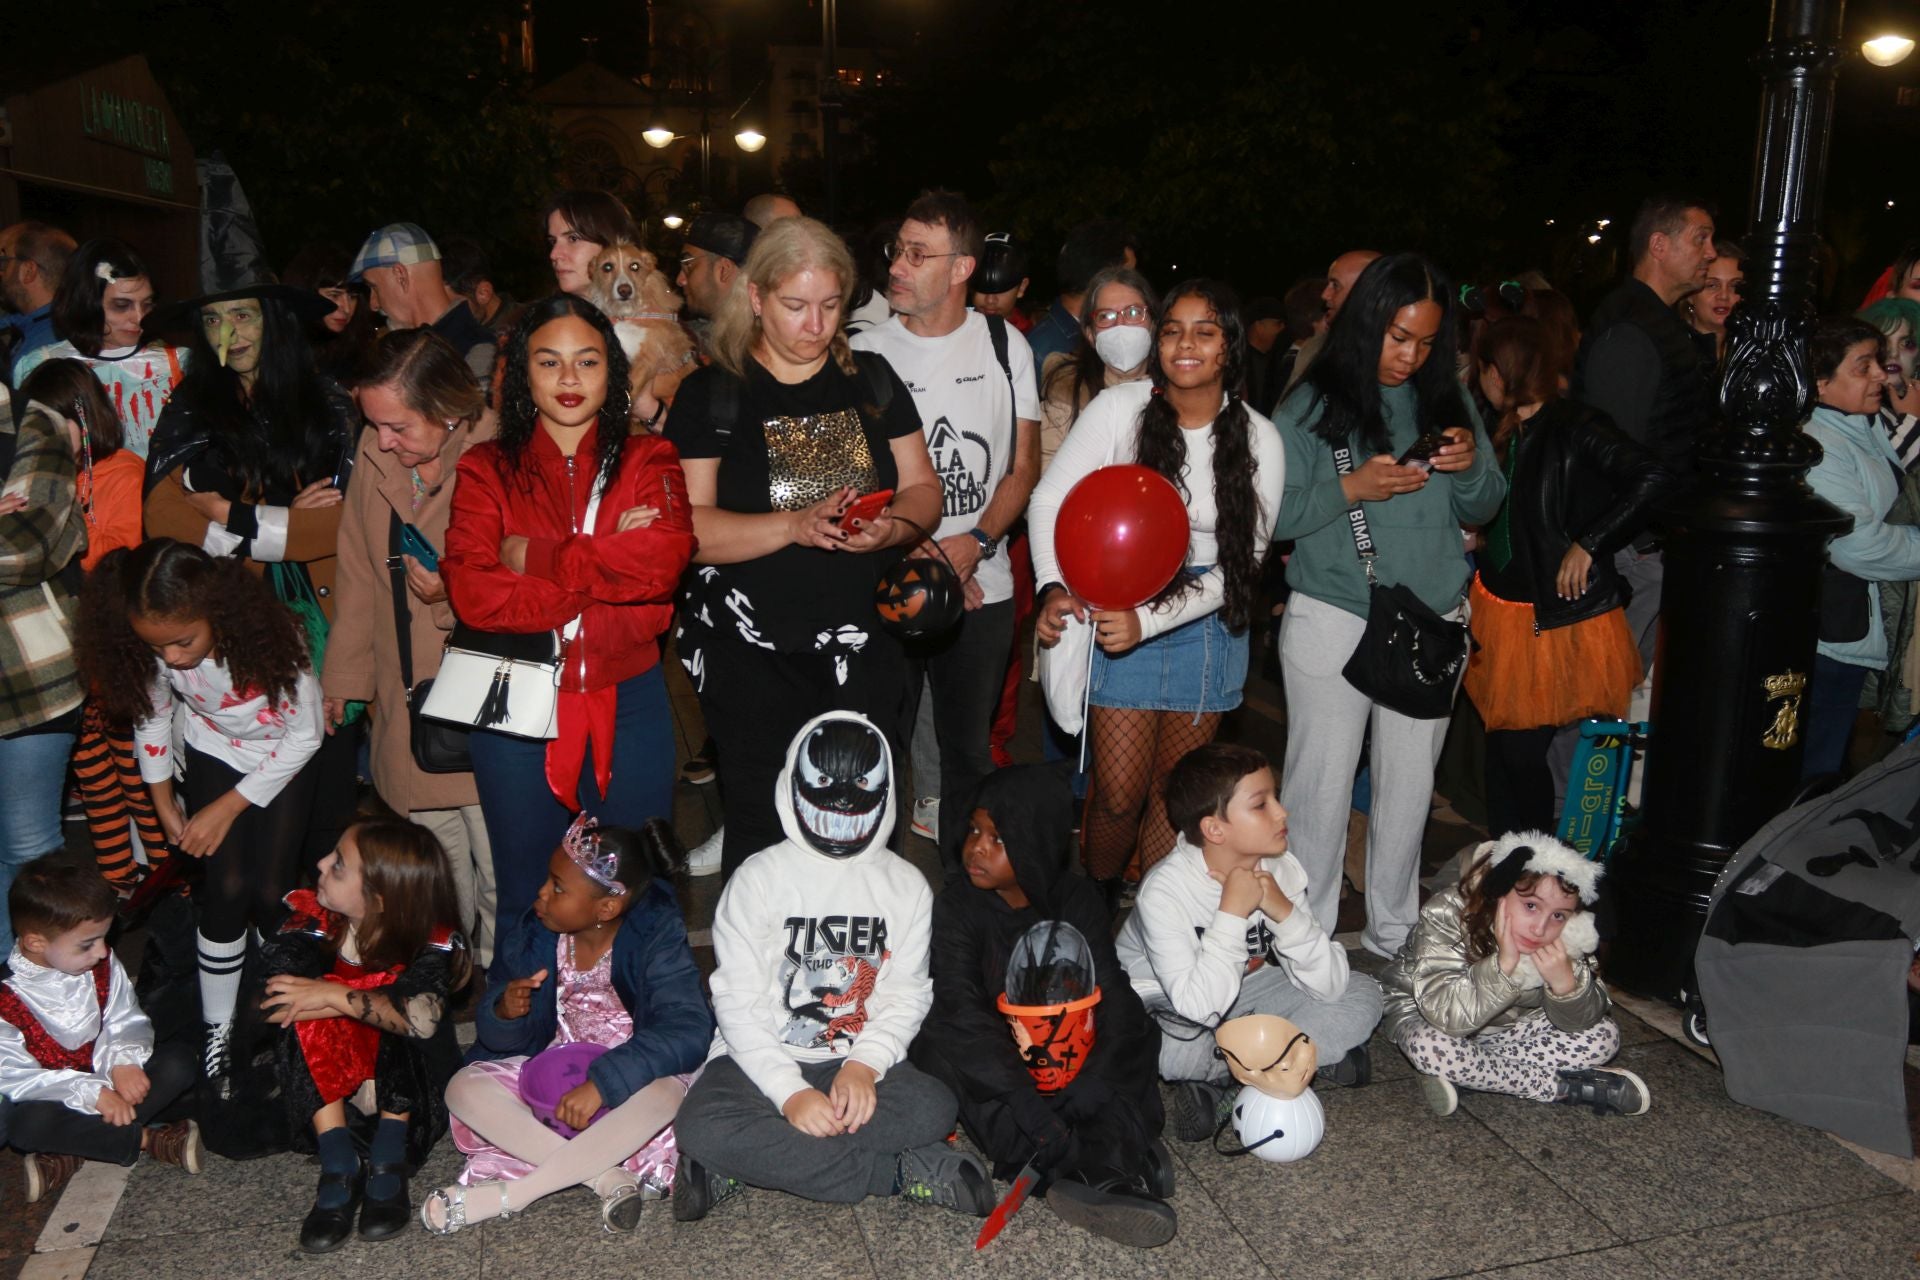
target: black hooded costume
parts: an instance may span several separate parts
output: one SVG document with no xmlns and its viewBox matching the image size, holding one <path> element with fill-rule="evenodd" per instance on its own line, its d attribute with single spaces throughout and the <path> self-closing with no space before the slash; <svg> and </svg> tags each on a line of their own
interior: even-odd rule
<svg viewBox="0 0 1920 1280">
<path fill-rule="evenodd" d="M 984 779 L 949 824 L 950 864 L 958 864 L 970 814 L 981 807 L 991 813 L 1028 906 L 1016 910 L 996 891 L 979 889 L 962 876 L 950 880 L 935 900 L 930 958 L 935 1001 L 910 1051 L 913 1063 L 949 1086 L 960 1101 L 960 1122 L 1005 1180 L 1030 1161 L 1056 1175 L 1073 1174 L 1097 1185 L 1116 1178 L 1134 1182 L 1148 1177 L 1150 1145 L 1164 1126 L 1156 1073 L 1160 1033 L 1145 1011 L 1115 953 L 1106 899 L 1096 884 L 1070 871 L 1072 793 L 1058 767 L 1035 765 L 1002 769 Z M 1015 944 L 1032 925 L 1049 920 L 1068 922 L 1083 934 L 1092 949 L 1101 999 L 1095 1008 L 1093 1045 L 1076 1077 L 1056 1094 L 1041 1094 L 1021 1057 L 1006 1017 L 996 1009 Z"/>
</svg>

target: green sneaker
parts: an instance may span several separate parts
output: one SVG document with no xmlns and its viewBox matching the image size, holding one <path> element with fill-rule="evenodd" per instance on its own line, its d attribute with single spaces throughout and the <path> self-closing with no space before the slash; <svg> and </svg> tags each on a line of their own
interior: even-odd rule
<svg viewBox="0 0 1920 1280">
<path fill-rule="evenodd" d="M 898 1156 L 897 1194 L 915 1203 L 936 1205 L 978 1217 L 986 1217 L 994 1207 L 993 1185 L 987 1169 L 977 1157 L 958 1150 L 943 1141 L 901 1151 Z"/>
</svg>

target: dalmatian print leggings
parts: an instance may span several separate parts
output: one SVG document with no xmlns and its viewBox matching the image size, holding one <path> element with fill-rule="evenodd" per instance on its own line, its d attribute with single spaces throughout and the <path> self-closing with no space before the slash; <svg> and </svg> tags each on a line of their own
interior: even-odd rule
<svg viewBox="0 0 1920 1280">
<path fill-rule="evenodd" d="M 1620 1033 L 1614 1020 L 1605 1017 L 1583 1032 L 1569 1033 L 1553 1025 L 1543 1013 L 1535 1010 L 1510 1027 L 1457 1038 L 1423 1021 L 1415 1021 L 1401 1031 L 1397 1042 L 1417 1072 L 1442 1077 L 1465 1089 L 1517 1096 L 1542 1101 L 1553 1101 L 1559 1069 L 1595 1067 L 1613 1059 L 1620 1046 Z"/>
</svg>

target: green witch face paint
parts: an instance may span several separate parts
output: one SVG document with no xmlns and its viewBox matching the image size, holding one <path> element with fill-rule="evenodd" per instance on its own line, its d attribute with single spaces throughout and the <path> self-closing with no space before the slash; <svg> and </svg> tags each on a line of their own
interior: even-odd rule
<svg viewBox="0 0 1920 1280">
<path fill-rule="evenodd" d="M 243 298 L 207 304 L 201 310 L 201 318 L 208 340 L 221 364 L 245 378 L 250 377 L 258 368 L 264 331 L 261 305 L 257 299 Z"/>
</svg>

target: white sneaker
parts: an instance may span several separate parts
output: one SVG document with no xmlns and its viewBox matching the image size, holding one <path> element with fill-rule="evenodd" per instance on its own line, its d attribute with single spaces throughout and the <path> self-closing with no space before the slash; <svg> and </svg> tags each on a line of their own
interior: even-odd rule
<svg viewBox="0 0 1920 1280">
<path fill-rule="evenodd" d="M 916 799 L 914 803 L 911 829 L 914 834 L 937 843 L 939 839 L 939 798 Z"/>
<path fill-rule="evenodd" d="M 687 864 L 688 875 L 697 877 L 718 874 L 722 869 L 722 849 L 724 838 L 724 826 L 716 829 L 709 838 L 690 851 Z"/>
</svg>

